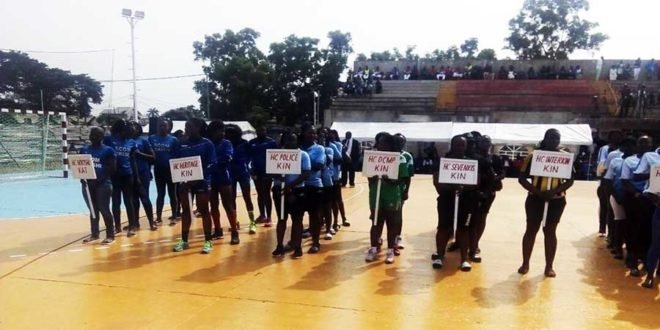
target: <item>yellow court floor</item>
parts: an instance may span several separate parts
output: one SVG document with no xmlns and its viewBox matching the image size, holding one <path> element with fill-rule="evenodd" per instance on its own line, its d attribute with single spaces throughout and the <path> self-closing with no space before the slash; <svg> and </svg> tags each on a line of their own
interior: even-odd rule
<svg viewBox="0 0 660 330">
<path fill-rule="evenodd" d="M 241 230 L 241 245 L 231 246 L 228 238 L 217 242 L 211 255 L 201 255 L 200 219 L 195 221 L 191 250 L 173 254 L 171 248 L 181 228 L 165 226 L 155 233 L 144 229 L 131 240 L 121 235 L 109 249 L 98 244 L 84 245 L 80 241 L 89 231 L 85 215 L 54 218 L 0 221 L 0 329 L 262 329 L 381 329 L 496 328 L 601 329 L 660 328 L 660 291 L 640 288 L 641 279 L 628 277 L 620 261 L 612 259 L 597 234 L 597 203 L 595 182 L 578 182 L 569 192 L 567 209 L 558 230 L 559 246 L 555 267 L 558 277 L 551 280 L 543 277 L 543 239 L 539 233 L 529 274 L 522 276 L 516 272 L 521 260 L 520 242 L 524 230 L 523 191 L 514 180 L 507 180 L 493 207 L 481 246 L 483 263 L 474 265 L 470 273 L 458 271 L 458 255 L 450 253 L 444 269 L 434 270 L 431 266 L 436 222 L 435 193 L 429 175 L 414 178 L 409 200 L 404 211 L 404 231 L 405 249 L 392 265 L 383 264 L 384 254 L 375 263 L 364 263 L 369 227 L 366 183 L 362 182 L 355 188 L 343 190 L 347 212 L 353 226 L 341 229 L 332 241 L 323 241 L 321 253 L 294 260 L 289 258 L 273 259 L 270 254 L 275 246 L 274 229 L 261 228 L 256 235 L 248 235 L 245 226 Z M 247 223 L 245 207 L 239 207 L 239 216 L 243 224 Z"/>
</svg>

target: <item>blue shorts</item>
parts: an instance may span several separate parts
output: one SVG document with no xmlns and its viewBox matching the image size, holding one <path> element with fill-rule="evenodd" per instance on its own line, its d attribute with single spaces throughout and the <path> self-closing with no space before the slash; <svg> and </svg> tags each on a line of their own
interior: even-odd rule
<svg viewBox="0 0 660 330">
<path fill-rule="evenodd" d="M 232 185 L 233 181 L 229 175 L 228 171 L 222 171 L 224 172 L 217 173 L 213 173 L 211 183 L 212 181 L 212 185 Z"/>
</svg>

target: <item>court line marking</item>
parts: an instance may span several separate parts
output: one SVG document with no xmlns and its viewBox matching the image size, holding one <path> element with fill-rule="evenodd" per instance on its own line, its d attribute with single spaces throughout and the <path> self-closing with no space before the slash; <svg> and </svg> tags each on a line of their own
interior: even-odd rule
<svg viewBox="0 0 660 330">
<path fill-rule="evenodd" d="M 95 250 L 98 250 L 109 249 L 109 246 L 98 246 L 100 247 L 95 247 Z"/>
<path fill-rule="evenodd" d="M 122 244 L 121 247 L 129 247 L 134 245 L 130 243 L 129 243 L 127 244 Z"/>
<path fill-rule="evenodd" d="M 67 251 L 71 253 L 77 252 L 80 252 L 84 250 L 81 249 L 72 249 L 70 250 Z"/>
<path fill-rule="evenodd" d="M 141 244 L 143 244 L 147 245 L 148 244 L 153 244 L 156 242 L 152 241 L 146 241 Z"/>
<path fill-rule="evenodd" d="M 8 256 L 11 258 L 20 258 L 28 256 L 24 254 L 20 254 L 18 255 L 14 255 Z"/>
</svg>

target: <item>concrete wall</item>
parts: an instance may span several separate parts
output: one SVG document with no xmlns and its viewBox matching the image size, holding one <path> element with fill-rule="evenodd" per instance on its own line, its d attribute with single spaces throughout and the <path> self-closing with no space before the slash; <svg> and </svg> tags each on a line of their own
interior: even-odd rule
<svg viewBox="0 0 660 330">
<path fill-rule="evenodd" d="M 596 74 L 596 67 L 597 59 L 591 60 L 533 60 L 529 61 L 513 60 L 502 60 L 490 61 L 495 73 L 503 66 L 508 69 L 509 65 L 513 65 L 517 71 L 527 71 L 530 67 L 534 67 L 537 74 L 542 66 L 555 66 L 557 72 L 564 65 L 568 71 L 569 66 L 575 67 L 579 64 L 583 71 L 584 78 L 594 79 Z M 416 64 L 420 71 L 425 65 L 429 70 L 433 65 L 437 69 L 441 66 L 450 66 L 456 68 L 463 68 L 469 63 L 473 65 L 486 66 L 489 61 L 481 60 L 461 60 L 440 62 L 424 60 L 414 61 L 403 60 L 399 61 L 372 61 L 355 61 L 353 70 L 356 70 L 361 67 L 363 68 L 367 66 L 373 70 L 377 67 L 383 72 L 391 72 L 396 66 L 402 73 L 409 65 L 412 69 Z M 622 62 L 628 64 L 632 67 L 636 60 L 605 59 L 600 77 L 601 81 L 609 79 L 609 68 Z M 645 67 L 649 59 L 642 59 L 642 71 L 640 75 L 640 80 L 643 80 L 646 72 Z"/>
</svg>

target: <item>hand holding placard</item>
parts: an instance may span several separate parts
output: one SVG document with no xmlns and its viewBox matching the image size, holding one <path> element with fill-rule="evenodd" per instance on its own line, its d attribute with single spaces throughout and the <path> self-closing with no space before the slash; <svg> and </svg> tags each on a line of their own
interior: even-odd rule
<svg viewBox="0 0 660 330">
<path fill-rule="evenodd" d="M 532 160 L 530 170 L 530 175 L 541 177 L 569 179 L 572 177 L 574 156 L 572 153 L 535 150 L 532 156 Z M 549 203 L 546 200 L 544 207 L 544 211 L 542 221 L 542 227 L 545 227 L 547 216 Z M 550 191 L 552 187 L 552 180 L 547 180 L 547 187 L 546 191 Z"/>
<path fill-rule="evenodd" d="M 301 152 L 297 149 L 268 149 L 266 156 L 266 174 L 278 174 L 282 175 L 281 186 L 280 220 L 285 218 L 285 175 L 289 174 L 292 175 L 297 175 L 301 174 Z"/>
<path fill-rule="evenodd" d="M 91 154 L 79 154 L 77 155 L 69 155 L 69 163 L 73 176 L 78 179 L 85 181 L 85 190 L 88 203 L 92 219 L 95 219 L 95 211 L 92 200 L 88 180 L 93 180 L 97 179 L 96 174 L 94 167 L 94 162 Z"/>
<path fill-rule="evenodd" d="M 383 177 L 394 181 L 398 179 L 398 171 L 400 163 L 400 154 L 396 152 L 386 152 L 371 150 L 364 150 L 363 175 L 369 178 L 376 177 L 378 178 L 376 190 L 376 197 L 374 209 L 374 216 L 372 221 L 372 225 L 375 226 L 378 219 L 379 203 Z"/>
<path fill-rule="evenodd" d="M 441 183 L 459 185 L 459 189 L 456 190 L 454 204 L 454 214 L 453 221 L 454 235 L 455 237 L 458 223 L 458 217 L 460 194 L 463 189 L 462 185 L 476 185 L 478 182 L 478 160 L 441 158 L 439 171 L 438 182 Z"/>
<path fill-rule="evenodd" d="M 651 167 L 650 173 L 649 186 L 649 192 L 654 193 L 652 194 L 660 195 L 660 165 L 656 165 L 656 166 Z"/>
</svg>

